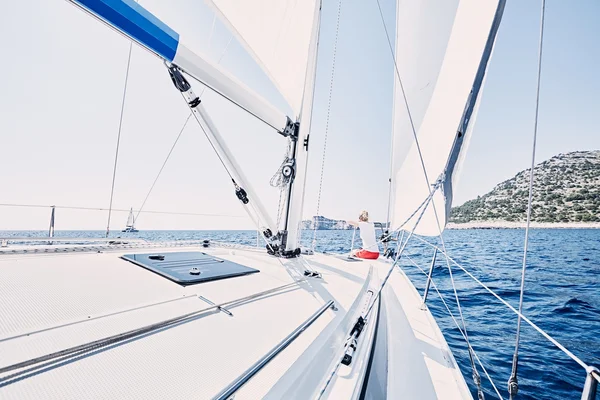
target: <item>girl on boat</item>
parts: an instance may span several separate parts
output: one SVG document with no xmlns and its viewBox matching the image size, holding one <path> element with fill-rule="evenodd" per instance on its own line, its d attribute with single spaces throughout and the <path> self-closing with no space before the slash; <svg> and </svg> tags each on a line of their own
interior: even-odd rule
<svg viewBox="0 0 600 400">
<path fill-rule="evenodd" d="M 379 258 L 379 248 L 377 243 L 374 224 L 369 221 L 368 211 L 364 210 L 359 214 L 359 221 L 346 221 L 350 224 L 360 229 L 360 235 L 362 242 L 362 248 L 357 250 L 353 251 L 352 256 L 359 258 L 373 260 Z"/>
</svg>

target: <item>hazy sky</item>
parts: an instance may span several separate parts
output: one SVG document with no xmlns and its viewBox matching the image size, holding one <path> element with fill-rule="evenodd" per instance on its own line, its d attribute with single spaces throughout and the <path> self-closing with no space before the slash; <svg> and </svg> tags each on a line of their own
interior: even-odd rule
<svg viewBox="0 0 600 400">
<path fill-rule="evenodd" d="M 1 176 L 0 203 L 49 204 L 107 208 L 129 41 L 63 0 L 2 1 L 0 5 L 0 47 L 4 56 L 0 68 L 0 170 Z M 391 124 L 393 66 L 375 0 L 343 0 L 324 180 L 320 213 L 333 218 L 351 219 L 366 207 L 377 220 L 385 219 Z M 455 198 L 455 205 L 490 190 L 493 186 L 529 166 L 533 125 L 540 2 L 531 0 L 508 1 L 489 71 L 477 122 Z M 597 72 L 600 61 L 600 3 L 595 0 L 548 0 L 541 95 L 538 152 L 539 162 L 561 152 L 600 148 L 598 123 L 600 83 Z M 189 112 L 173 85 L 163 64 L 157 58 L 134 46 L 124 118 L 114 202 L 114 208 L 139 207 Z M 232 217 L 201 217 L 142 214 L 137 224 L 140 229 L 251 229 L 225 173 L 194 120 L 190 120 L 145 209 L 228 215 Z M 274 131 L 208 90 L 202 100 L 274 217 L 279 193 L 267 183 L 281 161 L 287 143 Z M 141 4 L 172 26 L 197 49 L 218 61 L 231 36 L 219 21 L 213 26 L 213 14 L 200 0 L 141 0 Z M 331 69 L 337 0 L 324 0 L 322 25 L 305 216 L 315 213 Z M 222 65 L 279 107 L 285 108 L 282 98 L 239 44 L 233 39 L 222 60 Z M 46 229 L 50 210 L 0 207 L 0 229 Z M 56 229 L 105 229 L 106 212 L 57 210 Z M 391 32 L 394 28 L 395 0 L 380 0 Z M 115 213 L 111 229 L 123 228 L 127 213 Z M 197 94 L 202 86 L 194 83 Z"/>
</svg>

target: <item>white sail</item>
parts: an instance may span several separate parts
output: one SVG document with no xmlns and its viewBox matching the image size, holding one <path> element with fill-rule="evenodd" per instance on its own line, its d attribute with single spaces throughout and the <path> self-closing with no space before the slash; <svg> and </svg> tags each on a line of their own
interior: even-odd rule
<svg viewBox="0 0 600 400">
<path fill-rule="evenodd" d="M 127 220 L 126 226 L 130 228 L 133 228 L 134 226 L 135 220 L 134 216 L 133 209 L 131 209 Z"/>
<path fill-rule="evenodd" d="M 321 5 L 319 0 L 205 0 L 213 5 L 217 13 L 224 22 L 267 74 L 287 101 L 295 113 L 299 116 L 301 107 L 309 55 L 310 40 L 315 18 L 315 9 Z"/>
<path fill-rule="evenodd" d="M 399 0 L 397 12 L 396 60 L 398 72 L 404 87 L 409 108 L 419 144 L 417 148 L 402 91 L 395 75 L 394 105 L 391 220 L 393 228 L 398 228 L 406 221 L 405 229 L 412 229 L 421 213 L 411 216 L 428 197 L 431 187 L 441 177 L 444 182 L 434 195 L 415 230 L 416 234 L 431 236 L 438 235 L 446 224 L 452 200 L 452 184 L 456 182 L 460 162 L 471 132 L 465 128 L 473 126 L 477 101 L 499 21 L 503 10 L 504 0 Z M 463 114 L 469 114 L 468 124 L 463 124 Z M 426 181 L 421 160 L 421 155 L 427 176 Z M 435 216 L 433 203 L 439 220 L 439 228 Z"/>
</svg>

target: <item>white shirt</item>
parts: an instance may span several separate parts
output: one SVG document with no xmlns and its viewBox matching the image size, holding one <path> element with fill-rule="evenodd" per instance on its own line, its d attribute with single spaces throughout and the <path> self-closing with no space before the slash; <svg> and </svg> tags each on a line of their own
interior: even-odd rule
<svg viewBox="0 0 600 400">
<path fill-rule="evenodd" d="M 360 221 L 359 222 L 360 235 L 363 243 L 362 248 L 365 250 L 373 252 L 379 252 L 379 248 L 376 239 L 375 228 L 373 223 Z"/>
</svg>

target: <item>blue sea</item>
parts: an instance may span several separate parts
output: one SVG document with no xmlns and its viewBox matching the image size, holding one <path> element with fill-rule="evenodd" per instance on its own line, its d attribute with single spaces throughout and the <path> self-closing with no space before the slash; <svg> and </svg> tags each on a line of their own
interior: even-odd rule
<svg viewBox="0 0 600 400">
<path fill-rule="evenodd" d="M 530 239 L 524 301 L 524 314 L 589 365 L 600 366 L 600 230 L 572 229 L 535 229 L 530 232 Z M 518 305 L 524 234 L 523 230 L 499 229 L 495 230 L 449 230 L 444 233 L 446 247 L 451 257 L 517 309 Z M 453 272 L 471 343 L 504 398 L 508 398 L 506 383 L 510 374 L 517 319 L 516 315 L 454 265 Z M 519 363 L 519 399 L 580 399 L 586 371 L 524 322 L 522 330 Z M 436 293 L 432 290 L 427 301 L 430 309 L 437 320 L 476 398 L 465 342 Z M 256 231 L 143 231 L 135 234 L 113 234 L 154 240 L 207 239 L 234 242 L 247 245 L 257 245 Z M 431 246 L 412 239 L 401 262 L 401 267 L 412 280 L 419 292 L 423 293 L 426 278 L 414 265 L 411 260 L 427 271 L 433 252 Z M 352 231 L 317 231 L 317 251 L 343 253 L 349 251 L 352 239 Z M 432 277 L 454 315 L 458 315 L 445 257 L 439 253 Z M 55 236 L 90 237 L 103 237 L 103 231 L 57 231 Z M 480 368 L 479 369 L 487 398 L 498 398 Z M 0 232 L 0 236 L 45 236 L 46 232 Z M 312 239 L 312 232 L 304 232 L 304 245 L 309 245 Z"/>
</svg>

